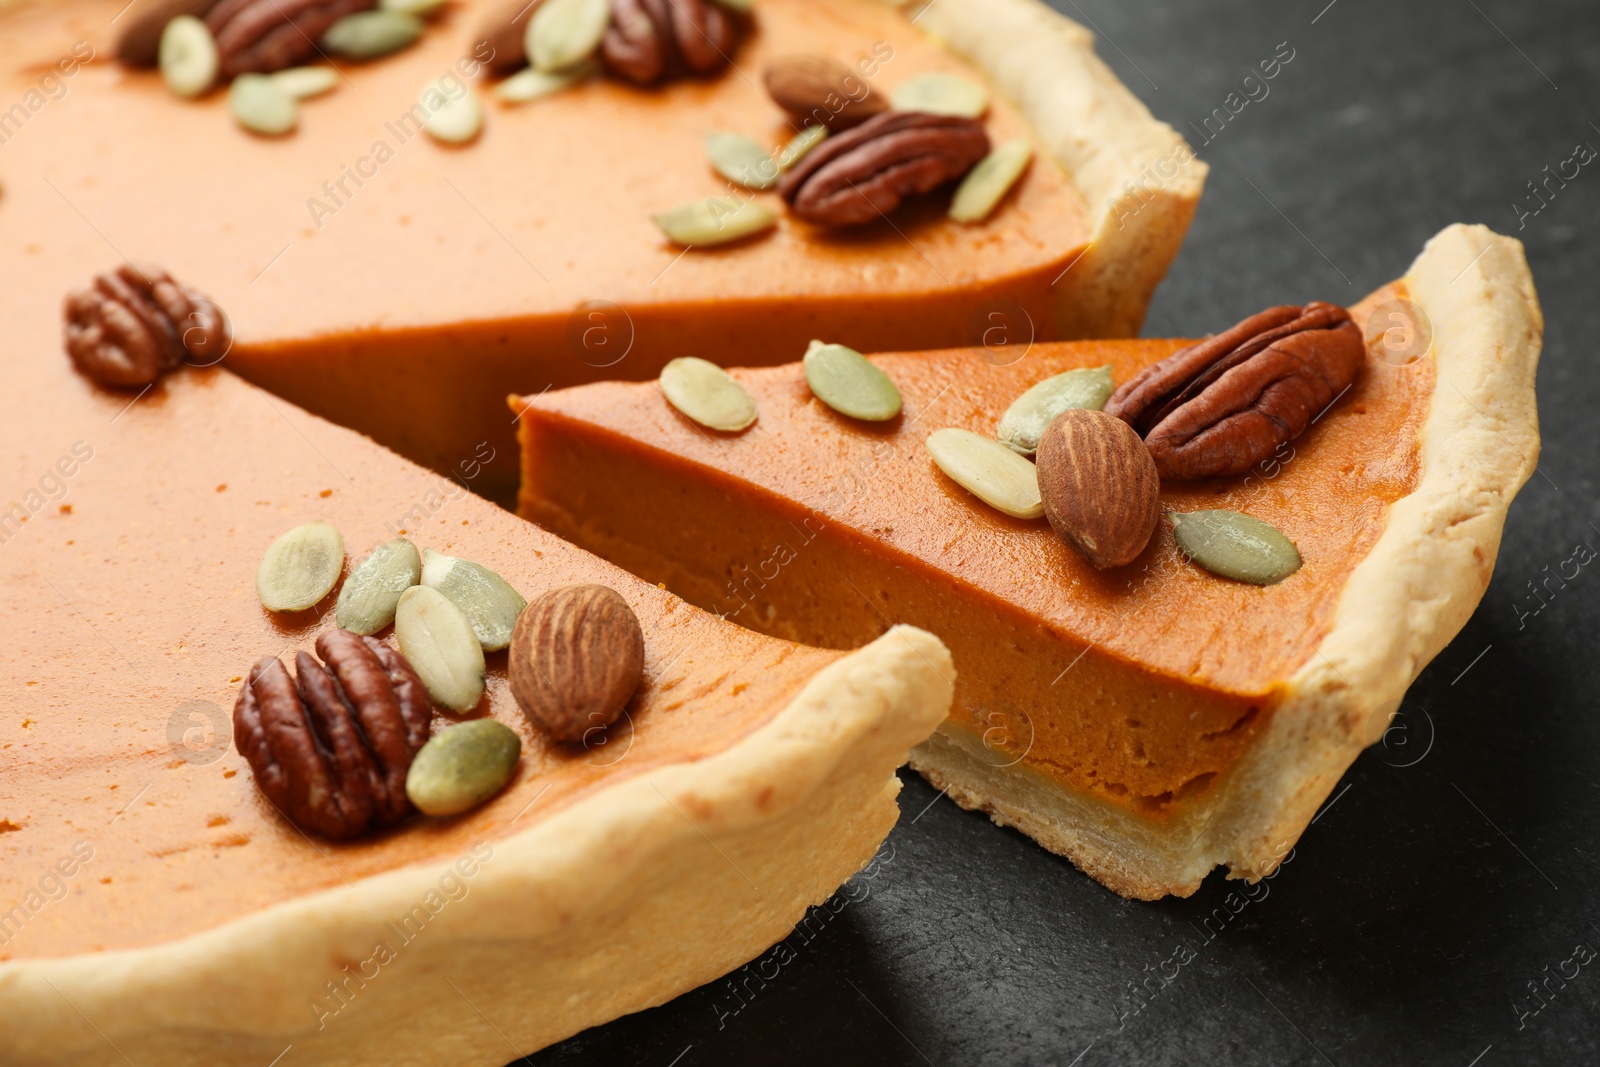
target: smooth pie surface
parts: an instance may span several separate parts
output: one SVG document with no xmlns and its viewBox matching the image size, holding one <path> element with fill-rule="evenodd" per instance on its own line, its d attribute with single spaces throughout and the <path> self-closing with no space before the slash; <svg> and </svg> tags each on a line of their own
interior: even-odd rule
<svg viewBox="0 0 1600 1067">
<path fill-rule="evenodd" d="M 1110 364 L 1118 382 L 1188 342 L 1151 340 L 1037 345 L 1018 362 L 1000 368 L 966 350 L 873 357 L 906 397 L 902 419 L 876 430 L 842 419 L 810 396 L 798 366 L 734 372 L 762 409 L 762 423 L 738 440 L 710 441 L 687 430 L 646 386 L 601 384 L 525 400 L 522 511 L 543 525 L 745 626 L 828 647 L 850 647 L 894 622 L 912 622 L 939 634 L 953 650 L 958 674 L 952 726 L 981 737 L 998 764 L 1022 760 L 1072 787 L 1158 818 L 1205 789 L 1232 765 L 1270 713 L 1276 687 L 1306 660 L 1328 629 L 1343 582 L 1380 534 L 1388 505 L 1411 491 L 1418 473 L 1417 436 L 1434 382 L 1428 360 L 1397 367 L 1371 356 L 1352 390 L 1309 431 L 1248 478 L 1163 485 L 1165 509 L 1238 509 L 1272 523 L 1298 544 L 1306 565 L 1287 581 L 1267 589 L 1217 578 L 1184 559 L 1166 522 L 1134 564 L 1100 573 L 1062 544 L 1044 522 L 1013 519 L 982 505 L 935 468 L 922 443 L 928 431 L 948 425 L 991 436 L 1010 403 L 1035 383 L 1070 369 Z M 1394 295 L 1389 286 L 1354 311 Z"/>
<path fill-rule="evenodd" d="M 703 155 L 706 132 L 726 128 L 780 146 L 797 132 L 761 88 L 760 73 L 775 54 L 816 51 L 853 63 L 882 43 L 891 52 L 870 82 L 880 93 L 931 69 L 983 80 L 889 5 L 863 0 L 769 0 L 759 6 L 759 32 L 738 50 L 735 70 L 646 92 L 600 77 L 527 107 L 488 106 L 483 134 L 462 148 L 438 144 L 407 116 L 421 86 L 447 75 L 468 52 L 491 0 L 468 0 L 405 52 L 349 68 L 335 91 L 304 105 L 294 134 L 267 140 L 237 128 L 221 91 L 191 102 L 175 98 L 155 73 L 131 72 L 110 61 L 83 67 L 5 146 L 6 262 L 0 280 L 13 287 L 47 261 L 76 256 L 107 266 L 121 253 L 157 262 L 214 298 L 231 316 L 238 339 L 226 365 L 307 409 L 365 433 L 436 470 L 452 470 L 486 438 L 509 459 L 488 476 L 509 490 L 515 474 L 504 395 L 608 378 L 651 379 L 671 355 L 694 354 L 728 366 L 797 360 L 818 332 L 863 349 L 959 343 L 989 325 L 982 315 L 996 309 L 1044 334 L 1079 272 L 1051 285 L 1088 239 L 1081 196 L 1054 163 L 1041 159 L 1000 212 L 978 228 L 949 223 L 943 193 L 885 223 L 833 234 L 786 217 L 773 235 L 724 248 L 683 252 L 663 238 L 651 215 L 728 190 Z M 22 99 L 44 70 L 84 38 L 101 57 L 112 55 L 121 0 L 64 0 L 0 10 L 6 52 L 0 82 L 6 100 Z M 985 122 L 996 144 L 1028 132 L 1015 111 L 998 101 Z M 775 194 L 743 194 L 776 209 Z"/>
</svg>

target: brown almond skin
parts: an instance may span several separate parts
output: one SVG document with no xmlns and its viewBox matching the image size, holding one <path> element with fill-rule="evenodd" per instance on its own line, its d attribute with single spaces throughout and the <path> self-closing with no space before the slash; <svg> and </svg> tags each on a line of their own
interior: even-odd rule
<svg viewBox="0 0 1600 1067">
<path fill-rule="evenodd" d="M 475 46 L 487 45 L 492 51 L 486 60 L 478 50 L 472 54 L 483 60 L 491 75 L 510 75 L 528 64 L 525 46 L 525 35 L 528 21 L 542 0 L 510 0 L 493 9 L 481 24 Z"/>
<path fill-rule="evenodd" d="M 764 83 L 774 102 L 802 123 L 825 126 L 835 132 L 853 127 L 885 111 L 888 103 L 868 86 L 865 79 L 845 64 L 825 56 L 800 54 L 781 57 L 773 61 L 764 72 Z"/>
<path fill-rule="evenodd" d="M 1036 456 L 1039 487 L 1046 516 L 1058 536 L 1100 570 L 1126 565 L 1140 555 L 1153 535 L 1160 518 L 1160 481 L 1156 466 L 1144 442 L 1125 421 L 1101 411 L 1084 409 L 1064 411 L 1044 430 Z"/>
<path fill-rule="evenodd" d="M 184 14 L 203 19 L 217 0 L 144 0 L 129 13 L 130 20 L 122 31 L 116 46 L 116 58 L 125 65 L 138 68 L 152 68 L 157 66 L 160 40 L 167 24 L 174 18 Z"/>
<path fill-rule="evenodd" d="M 639 685 L 642 676 L 644 647 L 642 628 L 634 612 L 616 591 L 601 585 L 575 585 L 552 590 L 537 598 L 522 612 L 513 631 L 509 653 L 509 681 L 515 700 L 533 723 L 560 741 L 580 742 L 590 730 L 607 727 L 614 722 Z"/>
</svg>

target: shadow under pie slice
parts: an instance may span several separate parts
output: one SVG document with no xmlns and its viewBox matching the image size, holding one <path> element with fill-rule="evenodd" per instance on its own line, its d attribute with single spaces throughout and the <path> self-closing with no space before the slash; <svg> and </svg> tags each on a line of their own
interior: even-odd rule
<svg viewBox="0 0 1600 1067">
<path fill-rule="evenodd" d="M 1360 749 L 1380 739 L 1413 678 L 1467 621 L 1490 577 L 1507 506 L 1534 466 L 1540 446 L 1532 385 L 1543 324 L 1520 244 L 1479 227 L 1451 226 L 1433 239 L 1405 276 L 1351 309 L 1367 349 L 1353 383 L 1298 435 L 1237 477 L 1161 482 L 1164 511 L 1238 511 L 1275 526 L 1298 550 L 1299 568 L 1272 586 L 1229 580 L 1196 566 L 1177 545 L 1169 515 L 1133 563 L 1097 571 L 1041 520 L 1002 515 L 942 473 L 923 442 L 941 427 L 993 436 L 1005 410 L 1030 387 L 1069 370 L 1109 365 L 1117 385 L 1193 342 L 1142 340 L 1040 344 L 1002 366 L 983 348 L 872 356 L 904 396 L 900 416 L 882 424 L 846 419 L 814 397 L 799 366 L 732 371 L 760 413 L 745 433 L 708 435 L 668 406 L 654 384 L 600 384 L 512 400 L 523 442 L 520 514 L 701 606 L 758 631 L 826 647 L 852 647 L 902 622 L 931 630 L 950 646 L 958 672 L 953 715 L 912 757 L 912 765 L 959 802 L 1020 829 L 1119 893 L 1142 898 L 1191 894 L 1215 865 L 1252 880 L 1274 870 Z"/>
</svg>

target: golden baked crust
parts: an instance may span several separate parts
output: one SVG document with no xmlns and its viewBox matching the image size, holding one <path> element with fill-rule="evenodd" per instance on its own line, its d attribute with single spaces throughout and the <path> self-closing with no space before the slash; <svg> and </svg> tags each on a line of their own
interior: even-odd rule
<svg viewBox="0 0 1600 1067">
<path fill-rule="evenodd" d="M 1163 825 L 1062 788 L 1023 766 L 998 769 L 959 732 L 943 729 L 912 754 L 911 764 L 963 806 L 987 811 L 997 823 L 1016 826 L 1120 894 L 1143 899 L 1192 894 L 1213 867 L 1227 864 L 1231 877 L 1256 880 L 1274 871 L 1360 750 L 1382 738 L 1410 683 L 1463 626 L 1487 588 L 1509 503 L 1533 470 L 1540 449 L 1534 383 L 1544 324 L 1520 242 L 1480 227 L 1456 224 L 1432 238 L 1401 283 L 1431 321 L 1436 383 L 1421 437 L 1417 488 L 1391 506 L 1383 534 L 1343 587 L 1333 626 L 1306 664 L 1285 683 L 1262 733 L 1218 790 Z"/>
<path fill-rule="evenodd" d="M 164 1064 L 271 1063 L 292 1044 L 294 1064 L 498 1065 L 616 1016 L 659 1004 L 723 974 L 782 938 L 806 911 L 868 862 L 897 817 L 895 766 L 948 713 L 954 669 L 941 641 L 913 627 L 896 627 L 872 644 L 824 668 L 774 718 L 732 747 L 703 759 L 636 775 L 595 793 L 470 857 L 478 863 L 467 878 L 452 863 L 416 865 L 279 905 L 180 941 L 137 950 L 0 964 L 0 997 L 8 1021 L 0 1031 L 0 1062 L 21 1067 L 131 1062 Z M 446 900 L 409 942 L 402 943 L 391 925 L 430 901 Z M 340 997 L 316 984 L 326 976 L 346 983 Z M 388 960 L 374 953 L 379 940 L 392 946 Z"/>
<path fill-rule="evenodd" d="M 1049 155 L 1066 170 L 1083 197 L 1091 235 L 1087 249 L 1055 285 L 1061 291 L 1055 335 L 1070 338 L 1129 337 L 1138 335 L 1151 295 L 1177 254 L 1200 197 L 1208 167 L 1170 126 L 1157 121 L 1094 52 L 1092 33 L 1036 0 L 934 0 L 913 16 L 916 24 L 984 73 L 1027 120 Z"/>
</svg>

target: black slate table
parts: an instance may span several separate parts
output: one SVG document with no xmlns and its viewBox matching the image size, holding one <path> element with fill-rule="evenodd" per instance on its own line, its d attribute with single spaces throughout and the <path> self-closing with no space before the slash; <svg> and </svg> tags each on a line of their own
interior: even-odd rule
<svg viewBox="0 0 1600 1067">
<path fill-rule="evenodd" d="M 1600 444 L 1600 159 L 1541 201 L 1528 188 L 1584 145 L 1600 148 L 1600 5 L 1593 0 L 1288 0 L 1127 3 L 1122 0 L 1054 0 L 1064 13 L 1098 30 L 1100 53 L 1161 118 L 1185 133 L 1213 170 L 1185 248 L 1156 297 L 1145 332 L 1160 337 L 1213 331 L 1269 304 L 1353 300 L 1403 271 L 1428 237 L 1452 221 L 1480 222 L 1525 241 L 1548 323 L 1538 388 L 1545 446 L 1539 468 L 1512 508 L 1492 585 L 1476 616 L 1416 682 L 1391 734 L 1357 761 L 1278 874 L 1248 891 L 1215 873 L 1190 900 L 1125 902 L 1021 836 L 958 808 L 908 771 L 900 821 L 877 861 L 762 964 L 664 1005 L 593 1030 L 530 1058 L 536 1065 L 897 1064 L 1446 1064 L 1600 1063 L 1600 561 L 1539 602 L 1528 584 L 1600 547 Z M 1284 47 L 1294 54 L 1265 91 L 1243 79 Z M 1223 125 L 1203 121 L 1235 91 L 1250 101 Z"/>
</svg>

